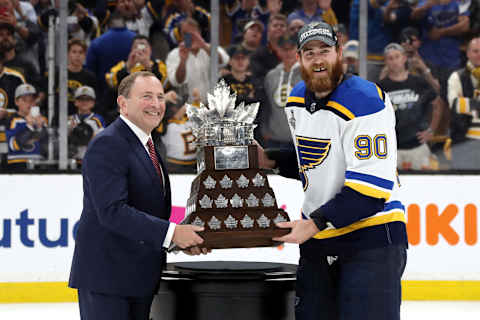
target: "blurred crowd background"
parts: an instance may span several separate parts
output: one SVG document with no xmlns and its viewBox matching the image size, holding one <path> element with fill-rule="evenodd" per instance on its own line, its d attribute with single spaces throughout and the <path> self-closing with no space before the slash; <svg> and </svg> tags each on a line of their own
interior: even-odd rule
<svg viewBox="0 0 480 320">
<path fill-rule="evenodd" d="M 154 142 L 161 151 L 171 173 L 196 173 L 196 152 L 194 139 L 186 113 L 186 104 L 198 105 L 207 103 L 207 94 L 210 90 L 211 16 L 210 0 L 69 0 L 66 31 L 59 28 L 60 0 L 0 0 L 0 172 L 58 171 L 58 165 L 49 160 L 58 158 L 60 119 L 60 73 L 58 55 L 49 69 L 49 47 L 58 50 L 58 36 L 67 31 L 67 102 L 68 170 L 78 171 L 89 141 L 118 117 L 116 99 L 119 82 L 130 73 L 145 70 L 152 71 L 164 83 L 167 105 L 165 118 L 153 134 Z M 406 171 L 426 171 L 479 170 L 480 163 L 480 0 L 368 0 L 367 53 L 367 79 L 375 82 L 388 93 L 395 109 L 398 152 L 398 169 Z M 343 51 L 343 71 L 359 75 L 359 30 L 360 0 L 220 0 L 219 25 L 213 28 L 218 31 L 218 78 L 224 80 L 237 95 L 237 103 L 260 102 L 255 138 L 265 147 L 291 147 L 291 138 L 284 110 L 290 91 L 301 78 L 301 70 L 296 60 L 296 35 L 303 25 L 322 20 L 334 26 Z M 53 94 L 48 94 L 48 81 L 54 84 Z"/>
</svg>

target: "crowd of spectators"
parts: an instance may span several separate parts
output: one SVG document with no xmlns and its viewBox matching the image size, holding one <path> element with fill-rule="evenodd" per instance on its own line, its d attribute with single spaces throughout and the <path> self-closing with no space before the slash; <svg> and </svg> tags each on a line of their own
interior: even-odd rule
<svg viewBox="0 0 480 320">
<path fill-rule="evenodd" d="M 89 141 L 118 116 L 116 98 L 119 82 L 130 73 L 145 70 L 153 72 L 165 86 L 167 106 L 166 117 L 153 134 L 154 140 L 161 150 L 170 171 L 183 173 L 196 171 L 194 140 L 186 112 L 186 104 L 206 104 L 209 90 L 210 49 L 210 0 L 68 0 L 67 30 L 68 34 L 68 157 L 78 168 Z M 480 1 L 471 0 L 368 0 L 367 57 L 367 79 L 375 82 L 388 93 L 396 112 L 398 153 L 398 168 L 402 170 L 432 170 L 445 169 L 480 170 Z M 344 72 L 359 74 L 359 0 L 221 0 L 218 57 L 218 74 L 237 94 L 237 103 L 260 102 L 255 138 L 266 147 L 291 148 L 291 138 L 283 109 L 290 91 L 301 79 L 301 72 L 296 59 L 296 34 L 303 25 L 324 20 L 335 27 L 339 41 L 343 46 Z M 48 142 L 57 141 L 59 122 L 59 71 L 57 65 L 54 76 L 48 74 L 47 52 L 49 20 L 55 27 L 55 42 L 59 36 L 59 0 L 0 0 L 0 172 L 27 170 L 32 161 L 46 158 Z M 55 105 L 53 113 L 49 115 L 47 85 L 49 76 L 55 77 Z M 53 152 L 58 154 L 58 146 L 53 146 Z"/>
</svg>

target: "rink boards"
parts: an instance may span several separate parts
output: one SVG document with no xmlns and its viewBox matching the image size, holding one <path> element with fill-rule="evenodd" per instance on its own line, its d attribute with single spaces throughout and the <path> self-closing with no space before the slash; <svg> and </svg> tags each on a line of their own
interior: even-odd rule
<svg viewBox="0 0 480 320">
<path fill-rule="evenodd" d="M 82 179 L 80 175 L 0 175 L 1 212 L 0 219 L 0 302 L 45 302 L 72 301 L 76 300 L 75 291 L 66 287 L 74 244 L 75 231 L 82 207 Z M 402 198 L 406 208 L 410 246 L 407 267 L 404 275 L 403 298 L 410 300 L 480 300 L 480 261 L 478 235 L 480 201 L 478 194 L 480 176 L 470 175 L 427 175 L 401 175 Z M 266 261 L 288 263 L 298 263 L 298 246 L 288 244 L 280 248 L 270 248 L 218 250 L 207 256 L 191 257 L 183 254 L 169 255 L 169 262 L 209 260 Z M 269 181 L 276 194 L 278 204 L 286 209 L 292 219 L 299 218 L 303 195 L 300 182 L 270 175 Z M 173 218 L 176 222 L 183 216 L 186 203 L 194 175 L 172 175 Z"/>
</svg>

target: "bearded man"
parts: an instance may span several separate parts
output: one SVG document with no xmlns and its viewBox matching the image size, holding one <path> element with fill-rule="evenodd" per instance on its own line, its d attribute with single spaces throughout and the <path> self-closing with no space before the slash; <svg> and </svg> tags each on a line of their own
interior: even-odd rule
<svg viewBox="0 0 480 320">
<path fill-rule="evenodd" d="M 276 224 L 282 228 L 291 228 L 291 233 L 273 240 L 300 244 L 300 258 L 297 276 L 295 310 L 297 320 L 323 319 L 400 320 L 401 288 L 401 279 L 406 263 L 407 240 L 404 207 L 398 198 L 398 182 L 396 172 L 396 157 L 395 114 L 389 97 L 376 85 L 357 76 L 342 73 L 342 48 L 331 25 L 321 22 L 304 26 L 297 35 L 297 58 L 301 67 L 303 80 L 293 88 L 285 109 L 296 151 L 263 149 L 259 146 L 260 166 L 276 170 L 283 176 L 302 180 L 305 195 L 302 210 L 302 219 Z"/>
</svg>

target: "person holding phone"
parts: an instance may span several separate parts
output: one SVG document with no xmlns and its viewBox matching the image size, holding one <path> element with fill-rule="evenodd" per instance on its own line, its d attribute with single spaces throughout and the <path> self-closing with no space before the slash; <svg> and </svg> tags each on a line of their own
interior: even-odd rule
<svg viewBox="0 0 480 320">
<path fill-rule="evenodd" d="M 147 37 L 143 35 L 136 35 L 133 40 L 129 55 L 127 61 L 122 60 L 112 67 L 105 75 L 106 82 L 112 90 L 117 91 L 120 82 L 130 74 L 141 71 L 151 71 L 160 80 L 163 86 L 167 91 L 165 95 L 166 102 L 177 103 L 177 95 L 175 91 L 169 90 L 169 86 L 167 82 L 167 68 L 164 62 L 159 59 L 152 59 L 152 47 Z M 107 122 L 110 123 L 118 114 L 117 110 L 106 114 Z"/>
<path fill-rule="evenodd" d="M 166 60 L 168 79 L 172 86 L 179 87 L 186 85 L 188 88 L 189 96 L 191 96 L 195 88 L 199 90 L 201 102 L 205 102 L 206 94 L 209 90 L 210 50 L 210 44 L 206 42 L 201 33 L 199 23 L 192 18 L 187 18 L 180 24 L 181 33 L 183 40 L 178 47 L 172 50 L 168 55 Z M 226 51 L 222 48 L 218 47 L 219 68 L 223 67 L 229 62 L 229 57 Z"/>
<path fill-rule="evenodd" d="M 30 160 L 38 160 L 43 159 L 43 155 L 48 137 L 46 128 L 47 122 L 46 118 L 40 114 L 39 106 L 35 106 L 35 101 L 37 92 L 31 84 L 20 84 L 15 91 L 15 103 L 18 110 L 10 119 L 6 132 L 8 147 L 7 165 L 10 170 L 23 170 L 27 169 L 27 162 Z"/>
</svg>

